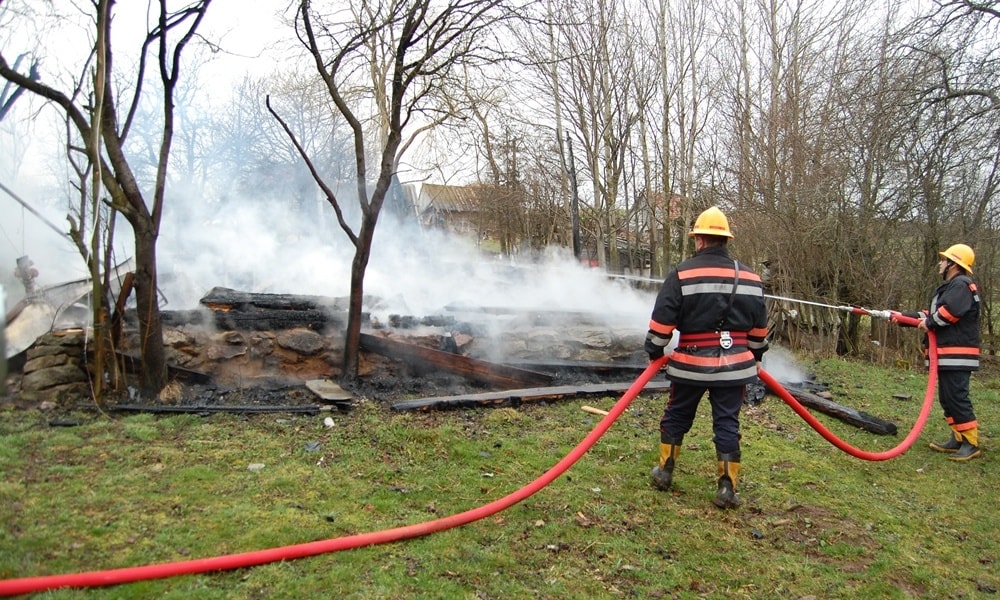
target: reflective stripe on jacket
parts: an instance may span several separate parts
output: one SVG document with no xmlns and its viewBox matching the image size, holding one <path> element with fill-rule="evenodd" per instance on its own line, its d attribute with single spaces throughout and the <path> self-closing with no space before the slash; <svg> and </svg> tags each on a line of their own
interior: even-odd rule
<svg viewBox="0 0 1000 600">
<path fill-rule="evenodd" d="M 764 290 L 759 276 L 748 267 L 732 260 L 725 246 L 706 247 L 693 257 L 683 262 L 668 274 L 657 296 L 649 326 L 651 335 L 668 338 L 676 331 L 681 332 L 678 344 L 667 365 L 666 376 L 673 381 L 721 386 L 747 384 L 756 378 L 756 363 L 767 349 L 767 317 L 764 300 Z"/>
<path fill-rule="evenodd" d="M 981 338 L 979 325 L 980 307 L 981 302 L 976 284 L 966 275 L 962 274 L 942 283 L 934 292 L 926 318 L 928 330 L 933 331 L 936 336 L 939 370 L 978 370 Z"/>
</svg>

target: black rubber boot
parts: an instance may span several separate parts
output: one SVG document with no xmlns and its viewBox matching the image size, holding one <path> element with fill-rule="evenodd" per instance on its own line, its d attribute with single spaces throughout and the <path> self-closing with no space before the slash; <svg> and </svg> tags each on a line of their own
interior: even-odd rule
<svg viewBox="0 0 1000 600">
<path fill-rule="evenodd" d="M 949 460 L 958 461 L 967 461 L 977 457 L 981 456 L 982 452 L 980 448 L 967 441 L 963 441 L 959 448 L 948 457 Z"/>
<path fill-rule="evenodd" d="M 962 440 L 961 435 L 953 430 L 952 437 L 944 443 L 931 442 L 928 446 L 932 449 L 939 452 L 949 453 L 953 453 L 959 450 L 962 445 Z"/>
<path fill-rule="evenodd" d="M 651 479 L 653 487 L 659 490 L 664 491 L 669 490 L 672 484 L 672 476 L 677 457 L 678 457 L 680 448 L 680 440 L 673 440 L 670 442 L 661 442 L 660 447 L 660 455 L 659 464 L 651 470 Z"/>
<path fill-rule="evenodd" d="M 960 461 L 967 461 L 977 457 L 981 456 L 982 452 L 978 444 L 978 426 L 958 432 L 956 429 L 956 434 L 960 436 L 961 440 L 961 444 L 959 448 L 949 456 L 949 460 Z"/>
<path fill-rule="evenodd" d="M 739 461 L 741 457 L 739 453 L 718 454 L 718 487 L 716 495 L 713 502 L 718 508 L 725 509 L 731 509 L 736 508 L 740 505 L 740 501 L 736 493 L 736 489 L 740 465 Z"/>
</svg>

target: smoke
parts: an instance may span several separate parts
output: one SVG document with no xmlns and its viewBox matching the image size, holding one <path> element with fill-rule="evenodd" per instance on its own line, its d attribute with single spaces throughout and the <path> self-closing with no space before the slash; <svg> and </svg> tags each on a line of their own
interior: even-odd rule
<svg viewBox="0 0 1000 600">
<path fill-rule="evenodd" d="M 656 291 L 635 289 L 624 279 L 610 279 L 603 270 L 588 267 L 575 260 L 568 249 L 554 247 L 505 259 L 484 251 L 474 240 L 416 226 L 415 219 L 405 223 L 385 214 L 378 226 L 365 279 L 366 310 L 375 322 L 388 323 L 392 315 L 420 317 L 455 314 L 470 310 L 566 312 L 570 321 L 577 317 L 641 336 L 646 331 Z M 332 217 L 317 218 L 329 205 L 300 214 L 279 203 L 261 203 L 241 199 L 229 204 L 167 203 L 158 252 L 161 297 L 166 310 L 192 310 L 213 287 L 226 287 L 241 291 L 346 298 L 349 293 L 354 247 Z M 29 255 L 39 272 L 39 288 L 86 277 L 84 262 L 70 242 L 32 214 L 21 214 L 21 209 L 8 198 L 0 200 L 6 215 L 1 232 L 5 238 L 0 255 L 8 308 L 24 295 L 22 286 L 12 275 L 18 256 Z M 799 383 L 809 378 L 788 349 L 774 346 L 764 356 L 763 367 L 782 383 Z M 58 209 L 41 207 L 50 223 L 65 222 Z M 123 259 L 132 255 L 130 246 L 115 253 Z M 125 236 L 119 236 L 118 246 L 126 246 Z"/>
<path fill-rule="evenodd" d="M 374 319 L 385 322 L 390 315 L 427 316 L 443 314 L 464 306 L 525 310 L 576 311 L 602 316 L 605 321 L 645 332 L 655 293 L 633 289 L 626 282 L 610 280 L 602 270 L 581 265 L 566 249 L 550 248 L 540 252 L 525 252 L 515 258 L 500 258 L 477 247 L 475 240 L 417 226 L 415 215 L 402 222 L 384 211 L 376 232 L 364 282 L 366 309 Z M 349 295 L 354 247 L 332 217 L 332 208 L 325 206 L 330 218 L 316 218 L 317 211 L 307 209 L 304 216 L 281 206 L 240 201 L 225 207 L 188 206 L 167 208 L 159 252 L 160 286 L 170 309 L 196 308 L 199 299 L 215 286 L 262 293 L 282 293 L 342 298 Z"/>
<path fill-rule="evenodd" d="M 772 344 L 768 352 L 765 353 L 762 362 L 762 367 L 777 380 L 784 384 L 792 384 L 801 383 L 807 381 L 809 377 L 806 371 L 798 365 L 794 356 L 788 349 L 781 347 L 777 347 Z"/>
<path fill-rule="evenodd" d="M 0 214 L 4 214 L 0 226 L 0 282 L 6 293 L 6 305 L 8 309 L 25 296 L 25 288 L 15 274 L 19 258 L 26 257 L 38 272 L 35 285 L 40 288 L 87 277 L 87 269 L 78 251 L 67 235 L 58 233 L 55 228 L 62 226 L 68 233 L 66 213 L 49 203 L 36 201 L 49 197 L 44 191 L 23 187 L 6 186 L 26 203 L 29 199 L 36 200 L 28 205 L 39 214 L 32 213 L 6 193 L 0 190 Z"/>
</svg>

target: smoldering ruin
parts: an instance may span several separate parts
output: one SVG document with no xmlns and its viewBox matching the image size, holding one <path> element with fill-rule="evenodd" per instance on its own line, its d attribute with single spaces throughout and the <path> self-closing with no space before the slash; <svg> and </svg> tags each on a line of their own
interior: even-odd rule
<svg viewBox="0 0 1000 600">
<path fill-rule="evenodd" d="M 109 382 L 116 393 L 102 409 L 157 411 L 291 411 L 348 410 L 355 401 L 370 399 L 403 411 L 472 406 L 516 406 L 521 403 L 620 396 L 649 364 L 642 346 L 658 281 L 610 274 L 555 248 L 500 259 L 462 237 L 388 221 L 380 227 L 366 275 L 358 379 L 340 386 L 351 249 L 320 233 L 319 224 L 283 211 L 265 216 L 247 208 L 233 214 L 220 231 L 213 215 L 190 210 L 173 214 L 175 238 L 163 239 L 160 283 L 164 341 L 171 383 L 157 398 L 142 398 L 135 390 L 139 365 L 136 320 L 128 308 L 127 280 L 133 267 L 128 259 L 116 267 L 109 292 L 113 304 L 124 309 L 117 358 L 122 368 L 120 380 Z M 95 406 L 87 381 L 89 309 L 87 278 L 44 286 L 47 270 L 31 270 L 31 289 L 7 314 L 12 378 L 7 395 L 23 406 L 68 410 Z M 799 386 L 802 402 L 865 424 L 870 420 L 833 404 L 795 368 L 778 375 L 781 381 Z M 662 395 L 668 384 L 660 374 L 643 391 Z M 762 385 L 751 386 L 748 402 L 761 402 L 767 392 Z M 778 354 L 772 350 L 764 366 Z"/>
<path fill-rule="evenodd" d="M 338 395 L 315 393 L 322 398 L 347 405 L 353 398 L 364 397 L 387 403 L 414 398 L 435 398 L 444 406 L 450 396 L 465 396 L 472 402 L 490 403 L 483 394 L 497 393 L 496 403 L 517 402 L 533 388 L 535 397 L 615 393 L 621 382 L 630 381 L 647 366 L 641 346 L 644 332 L 599 314 L 553 310 L 451 305 L 436 315 L 406 315 L 382 312 L 379 298 L 367 298 L 368 308 L 364 313 L 359 374 L 356 385 Z M 198 398 L 188 399 L 206 403 L 209 390 L 267 390 L 274 399 L 290 396 L 290 391 L 309 385 L 335 389 L 339 380 L 347 299 L 305 295 L 251 293 L 217 287 L 204 296 L 198 310 L 164 311 L 165 345 L 176 377 L 187 377 Z M 124 353 L 133 354 L 134 348 L 126 347 Z"/>
<path fill-rule="evenodd" d="M 215 286 L 201 299 L 197 308 L 162 312 L 171 383 L 156 400 L 141 399 L 126 382 L 123 392 L 102 407 L 107 410 L 158 412 L 306 412 L 348 410 L 359 398 L 381 402 L 396 410 L 421 410 L 466 407 L 518 406 L 522 403 L 620 396 L 648 365 L 643 349 L 644 330 L 626 313 L 452 303 L 433 315 L 394 314 L 379 297 L 366 297 L 359 376 L 346 390 L 338 384 L 347 311 L 347 298 L 292 294 L 256 293 Z M 92 404 L 82 367 L 87 363 L 86 341 L 81 328 L 70 327 L 41 335 L 23 354 L 19 399 L 65 410 Z M 895 425 L 831 401 L 821 385 L 802 381 L 788 383 L 790 391 L 804 404 L 878 434 L 895 434 Z M 118 356 L 126 378 L 139 367 L 135 314 L 126 310 Z M 20 305 L 20 314 L 28 315 L 54 291 L 42 290 Z M 643 394 L 664 394 L 670 384 L 661 376 L 645 386 Z M 761 384 L 749 386 L 748 403 L 759 404 L 768 391 Z"/>
</svg>

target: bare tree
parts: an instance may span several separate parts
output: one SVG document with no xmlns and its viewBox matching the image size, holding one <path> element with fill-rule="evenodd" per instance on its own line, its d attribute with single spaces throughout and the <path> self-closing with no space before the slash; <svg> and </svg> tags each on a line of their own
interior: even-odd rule
<svg viewBox="0 0 1000 600">
<path fill-rule="evenodd" d="M 0 77 L 52 102 L 65 112 L 79 136 L 77 141 L 93 163 L 96 174 L 112 208 L 123 215 L 133 229 L 136 261 L 135 287 L 142 367 L 140 386 L 143 395 L 156 395 L 167 384 L 167 373 L 157 286 L 156 243 L 158 239 L 167 181 L 167 171 L 175 125 L 175 91 L 179 81 L 182 52 L 195 35 L 212 0 L 197 0 L 176 11 L 168 10 L 166 0 L 157 1 L 154 20 L 142 44 L 139 65 L 131 84 L 132 104 L 119 106 L 123 97 L 115 93 L 113 63 L 114 50 L 110 36 L 113 17 L 114 0 L 97 0 L 92 4 L 96 38 L 108 40 L 92 49 L 106 65 L 106 76 L 95 78 L 90 94 L 67 93 L 40 79 L 36 80 L 12 67 L 0 51 Z M 155 181 L 151 190 L 141 189 L 126 149 L 126 141 L 138 103 L 143 93 L 147 66 L 151 60 L 158 74 L 163 109 L 161 134 L 156 159 Z"/>
<path fill-rule="evenodd" d="M 938 122 L 947 121 L 947 129 L 937 128 L 936 132 L 958 141 L 954 147 L 961 148 L 961 163 L 952 163 L 955 170 L 961 164 L 961 177 L 948 176 L 950 181 L 962 181 L 964 194 L 960 205 L 953 208 L 957 227 L 952 236 L 962 236 L 967 242 L 981 246 L 981 257 L 989 260 L 996 251 L 997 195 L 1000 190 L 1000 59 L 1000 1 L 935 0 L 930 11 L 915 22 L 912 48 L 918 53 L 917 62 L 932 74 L 920 90 L 923 113 Z M 937 254 L 927 253 L 928 261 L 933 262 Z"/>
<path fill-rule="evenodd" d="M 644 31 L 632 21 L 625 4 L 616 0 L 601 0 L 595 4 L 563 3 L 558 9 L 560 15 L 556 66 L 559 73 L 548 75 L 552 84 L 560 87 L 551 94 L 561 99 L 561 122 L 580 145 L 585 176 L 589 179 L 590 189 L 581 223 L 584 228 L 589 224 L 600 262 L 612 270 L 619 268 L 617 238 L 628 226 L 628 214 L 621 200 L 627 175 L 625 160 L 639 116 L 639 106 L 631 80 L 636 74 L 631 57 L 639 45 Z"/>
<path fill-rule="evenodd" d="M 499 28 L 508 20 L 516 18 L 518 8 L 503 0 L 451 0 L 441 3 L 424 0 L 366 0 L 328 12 L 316 2 L 300 0 L 296 18 L 296 31 L 314 62 L 337 113 L 348 123 L 354 137 L 353 174 L 354 198 L 342 197 L 337 187 L 325 181 L 321 170 L 276 110 L 267 105 L 296 146 L 316 182 L 336 214 L 339 226 L 354 246 L 348 320 L 344 343 L 343 378 L 348 381 L 357 378 L 365 274 L 378 220 L 403 154 L 422 133 L 455 116 L 455 106 L 447 92 L 464 67 L 474 68 L 501 60 L 503 54 Z M 360 223 L 352 223 L 347 209 L 354 200 L 360 212 Z"/>
<path fill-rule="evenodd" d="M 24 91 L 24 88 L 16 85 L 8 80 L 0 90 L 0 121 L 3 120 L 12 108 L 14 103 L 21 95 Z M 39 79 L 39 67 L 37 59 L 32 59 L 26 54 L 22 54 L 15 58 L 12 68 L 17 72 L 24 60 L 30 60 L 30 64 L 27 76 L 34 80 Z"/>
</svg>

